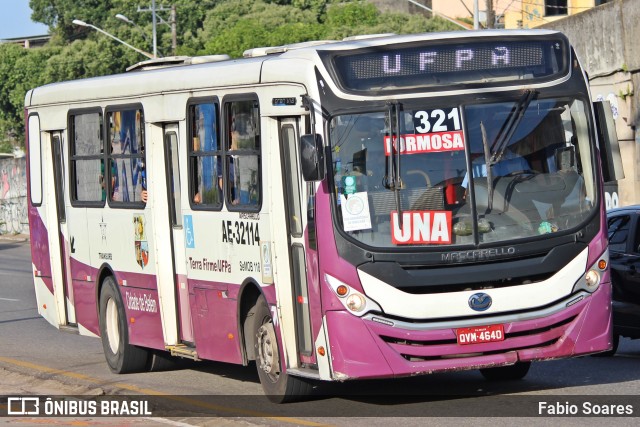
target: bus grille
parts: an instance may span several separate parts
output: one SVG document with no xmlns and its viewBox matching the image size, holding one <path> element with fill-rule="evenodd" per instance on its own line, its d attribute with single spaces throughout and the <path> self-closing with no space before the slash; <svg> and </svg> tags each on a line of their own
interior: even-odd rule
<svg viewBox="0 0 640 427">
<path fill-rule="evenodd" d="M 397 353 L 408 361 L 417 362 L 490 355 L 513 351 L 550 346 L 556 344 L 566 331 L 567 327 L 578 317 L 574 314 L 569 317 L 559 320 L 552 324 L 542 326 L 538 325 L 530 328 L 509 332 L 505 331 L 505 340 L 497 342 L 472 344 L 462 346 L 457 343 L 455 330 L 451 329 L 448 337 L 442 337 L 442 331 L 430 335 L 428 331 L 424 331 L 418 335 L 425 334 L 430 336 L 413 339 L 407 339 L 407 330 L 385 328 L 384 333 L 379 333 L 379 337 Z M 388 332 L 397 331 L 397 335 Z"/>
</svg>

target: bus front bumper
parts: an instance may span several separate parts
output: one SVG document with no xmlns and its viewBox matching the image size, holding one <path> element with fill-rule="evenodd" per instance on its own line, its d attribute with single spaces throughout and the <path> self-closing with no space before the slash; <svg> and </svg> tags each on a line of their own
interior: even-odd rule
<svg viewBox="0 0 640 427">
<path fill-rule="evenodd" d="M 475 369 L 509 365 L 519 362 L 557 359 L 605 351 L 611 348 L 612 342 L 611 317 L 611 283 L 603 283 L 594 293 L 550 315 L 506 322 L 501 323 L 504 327 L 504 341 L 462 345 L 457 343 L 456 329 L 451 327 L 432 329 L 426 322 L 406 329 L 392 320 L 386 321 L 394 325 L 380 323 L 383 316 L 359 318 L 345 311 L 331 311 L 326 313 L 326 327 L 330 350 L 332 379 L 339 380 L 362 378 L 383 378 L 409 376 L 439 372 Z M 490 325 L 497 323 L 491 318 L 483 318 L 483 324 Z M 512 317 L 517 320 L 519 314 Z"/>
</svg>

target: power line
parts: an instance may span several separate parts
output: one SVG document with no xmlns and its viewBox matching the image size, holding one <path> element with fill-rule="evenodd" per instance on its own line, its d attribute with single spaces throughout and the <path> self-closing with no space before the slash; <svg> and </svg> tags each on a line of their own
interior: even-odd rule
<svg viewBox="0 0 640 427">
<path fill-rule="evenodd" d="M 506 12 L 510 7 L 511 9 L 511 7 L 516 0 L 511 0 L 511 2 L 504 8 L 503 13 L 503 15 L 505 11 Z"/>
</svg>

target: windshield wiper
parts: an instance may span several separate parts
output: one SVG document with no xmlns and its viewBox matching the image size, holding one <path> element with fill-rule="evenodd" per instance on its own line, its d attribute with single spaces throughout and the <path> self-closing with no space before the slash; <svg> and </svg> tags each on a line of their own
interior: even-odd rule
<svg viewBox="0 0 640 427">
<path fill-rule="evenodd" d="M 397 102 L 388 104 L 388 116 L 390 132 L 390 150 L 389 157 L 386 163 L 385 170 L 385 188 L 395 191 L 396 210 L 398 214 L 398 218 L 399 226 L 402 227 L 402 210 L 399 190 L 404 187 L 401 179 L 400 156 L 401 145 L 400 124 L 400 116 L 401 104 Z M 394 147 L 395 140 L 395 149 Z"/>
<path fill-rule="evenodd" d="M 537 92 L 529 89 L 527 89 L 511 111 L 507 119 L 496 140 L 492 145 L 491 150 L 493 154 L 487 163 L 487 169 L 501 161 L 507 146 L 511 138 L 522 120 L 527 109 Z"/>
<path fill-rule="evenodd" d="M 491 155 L 487 139 L 486 129 L 483 122 L 481 120 L 480 126 L 483 144 L 484 154 L 486 166 L 486 170 L 487 186 L 488 196 L 487 213 L 492 210 L 494 188 L 492 184 L 493 180 L 492 173 L 492 169 L 490 165 L 491 160 L 490 157 Z"/>
</svg>

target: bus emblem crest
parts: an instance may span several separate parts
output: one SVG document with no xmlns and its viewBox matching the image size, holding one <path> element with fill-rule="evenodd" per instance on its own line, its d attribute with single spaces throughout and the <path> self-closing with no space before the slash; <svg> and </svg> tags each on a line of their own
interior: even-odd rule
<svg viewBox="0 0 640 427">
<path fill-rule="evenodd" d="M 470 308 L 476 311 L 484 311 L 488 309 L 492 304 L 492 298 L 488 294 L 484 293 L 476 293 L 471 296 L 468 301 Z"/>
<path fill-rule="evenodd" d="M 148 243 L 146 237 L 146 232 L 145 228 L 146 224 L 144 215 L 134 214 L 133 220 L 134 228 L 134 233 L 135 251 L 136 261 L 143 269 L 148 264 L 149 260 L 149 250 Z"/>
</svg>

